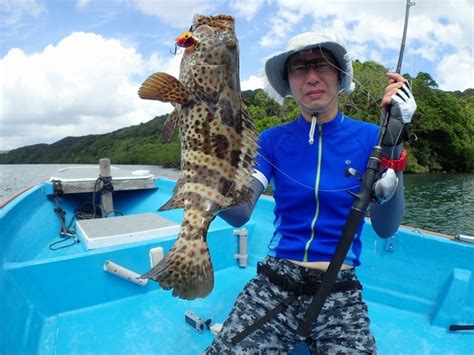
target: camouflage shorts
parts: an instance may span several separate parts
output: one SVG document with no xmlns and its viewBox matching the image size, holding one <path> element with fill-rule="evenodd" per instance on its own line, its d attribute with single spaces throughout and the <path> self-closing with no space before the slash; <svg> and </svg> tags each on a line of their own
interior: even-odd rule
<svg viewBox="0 0 474 355">
<path fill-rule="evenodd" d="M 235 345 L 231 343 L 231 339 L 238 333 L 271 310 L 290 294 L 271 283 L 265 275 L 258 275 L 247 284 L 237 300 L 222 328 L 210 347 L 206 349 L 205 354 L 289 354 L 299 343 L 305 343 L 312 354 L 376 354 L 375 341 L 369 330 L 369 321 L 366 304 L 362 300 L 362 292 L 358 289 L 342 292 L 335 292 L 330 294 L 317 320 L 313 325 L 310 337 L 304 338 L 297 333 L 297 328 L 312 298 L 308 295 L 302 295 L 294 301 L 280 313 Z M 286 260 L 267 257 L 264 263 L 280 274 L 285 275 L 296 281 L 302 280 L 304 271 L 313 281 L 321 281 L 322 271 L 302 268 Z M 353 269 L 339 272 L 337 281 L 357 280 Z"/>
</svg>

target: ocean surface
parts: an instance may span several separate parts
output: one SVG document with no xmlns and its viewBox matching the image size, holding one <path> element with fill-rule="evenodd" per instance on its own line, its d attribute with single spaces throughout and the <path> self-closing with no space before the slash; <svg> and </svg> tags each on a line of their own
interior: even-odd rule
<svg viewBox="0 0 474 355">
<path fill-rule="evenodd" d="M 452 235 L 461 234 L 474 235 L 474 174 L 419 174 L 417 175 L 405 175 L 405 214 L 402 224 L 419 228 Z M 36 184 L 46 179 L 60 169 L 71 165 L 52 164 L 38 165 L 0 165 L 0 201 L 4 200 L 18 191 L 29 186 Z M 175 179 L 179 178 L 180 170 L 163 168 L 159 166 L 137 165 L 113 165 L 129 170 L 148 170 L 156 176 L 162 176 Z"/>
</svg>

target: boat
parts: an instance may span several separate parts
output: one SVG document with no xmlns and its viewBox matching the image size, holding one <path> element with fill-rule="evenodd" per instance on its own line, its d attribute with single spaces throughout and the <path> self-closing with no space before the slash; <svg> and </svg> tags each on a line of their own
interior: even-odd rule
<svg viewBox="0 0 474 355">
<path fill-rule="evenodd" d="M 208 297 L 191 301 L 176 298 L 153 282 L 136 278 L 150 269 L 174 243 L 183 217 L 182 209 L 158 212 L 158 208 L 170 198 L 176 181 L 151 175 L 146 171 L 125 171 L 112 167 L 103 173 L 102 166 L 64 169 L 49 179 L 30 188 L 4 203 L 0 209 L 0 354 L 71 354 L 75 353 L 110 354 L 198 354 L 211 343 L 245 283 L 256 274 L 256 264 L 266 256 L 268 241 L 272 234 L 274 201 L 271 196 L 261 196 L 249 222 L 236 230 L 218 217 L 212 222 L 208 235 L 209 247 L 215 271 L 215 287 Z M 372 331 L 380 354 L 474 354 L 474 246 L 468 236 L 454 237 L 409 227 L 401 227 L 392 238 L 378 239 L 368 219 L 362 237 L 364 246 L 358 273 L 369 310 Z M 302 344 L 294 350 L 293 354 L 305 354 L 309 351 Z"/>
</svg>

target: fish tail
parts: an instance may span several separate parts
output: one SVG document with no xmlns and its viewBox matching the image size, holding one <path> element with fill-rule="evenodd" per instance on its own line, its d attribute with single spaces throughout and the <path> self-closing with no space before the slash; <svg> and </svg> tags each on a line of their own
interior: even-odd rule
<svg viewBox="0 0 474 355">
<path fill-rule="evenodd" d="M 173 289 L 173 296 L 185 299 L 191 300 L 197 297 L 204 298 L 212 291 L 214 283 L 214 275 L 207 242 L 202 240 L 190 240 L 182 238 L 178 238 L 174 245 L 161 261 L 141 278 L 149 278 L 159 283 L 162 288 L 166 290 Z"/>
</svg>

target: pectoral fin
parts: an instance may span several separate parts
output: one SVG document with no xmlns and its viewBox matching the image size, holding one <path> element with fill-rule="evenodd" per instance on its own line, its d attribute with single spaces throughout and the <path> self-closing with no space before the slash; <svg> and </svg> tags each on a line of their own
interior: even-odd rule
<svg viewBox="0 0 474 355">
<path fill-rule="evenodd" d="M 187 90 L 178 79 L 166 73 L 161 72 L 153 74 L 147 78 L 140 88 L 138 92 L 139 97 L 143 99 L 160 100 L 158 101 L 183 104 L 189 102 L 191 98 Z"/>
<path fill-rule="evenodd" d="M 169 116 L 164 123 L 163 129 L 162 132 L 162 140 L 165 144 L 166 143 L 170 142 L 175 132 L 177 127 L 179 124 L 179 114 L 177 110 L 175 109 Z"/>
</svg>

